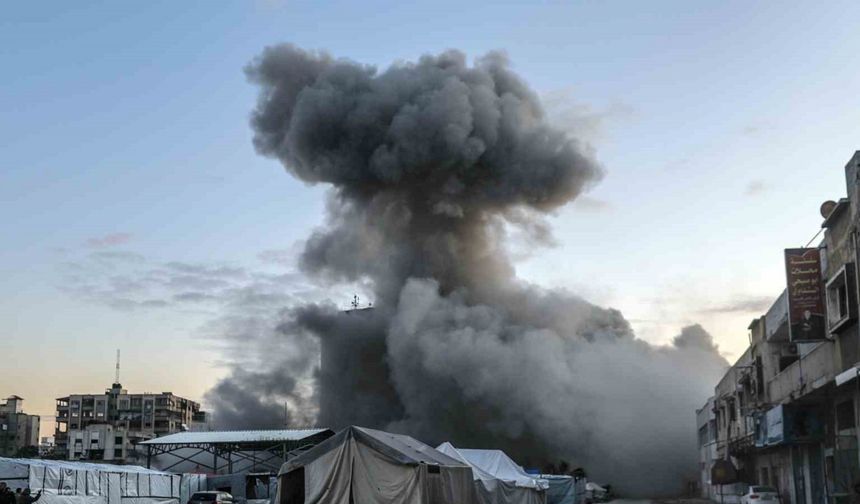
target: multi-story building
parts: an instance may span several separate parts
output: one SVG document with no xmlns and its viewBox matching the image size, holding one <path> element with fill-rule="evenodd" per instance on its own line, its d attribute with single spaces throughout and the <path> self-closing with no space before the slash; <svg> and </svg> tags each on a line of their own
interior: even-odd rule
<svg viewBox="0 0 860 504">
<path fill-rule="evenodd" d="M 25 456 L 33 456 L 38 454 L 40 417 L 36 415 L 30 415 L 23 412 L 23 398 L 14 395 L 7 398 L 4 403 L 0 403 L 0 456 L 8 457 Z"/>
<path fill-rule="evenodd" d="M 717 459 L 716 440 L 717 430 L 714 403 L 714 397 L 710 397 L 702 407 L 696 411 L 698 432 L 699 461 L 700 487 L 702 492 L 702 496 L 706 498 L 716 499 L 718 497 L 712 493 L 713 488 L 710 484 L 710 476 L 714 461 Z"/>
<path fill-rule="evenodd" d="M 44 436 L 40 438 L 40 442 L 38 450 L 39 456 L 45 458 L 52 458 L 54 454 L 54 436 Z"/>
<path fill-rule="evenodd" d="M 198 403 L 175 395 L 170 392 L 130 394 L 116 382 L 102 394 L 75 394 L 57 399 L 55 442 L 55 453 L 63 458 L 74 460 L 84 459 L 109 461 L 114 463 L 139 462 L 139 457 L 134 447 L 140 441 L 195 428 L 206 414 L 201 411 Z"/>
<path fill-rule="evenodd" d="M 780 492 L 783 504 L 842 504 L 858 498 L 853 487 L 860 482 L 860 431 L 857 427 L 857 412 L 860 405 L 860 330 L 857 323 L 860 306 L 857 272 L 860 223 L 860 151 L 845 166 L 847 197 L 822 205 L 824 237 L 817 247 L 818 260 L 812 263 L 817 272 L 814 281 L 823 293 L 822 338 L 814 340 L 792 336 L 788 289 L 782 292 L 764 315 L 752 321 L 749 327 L 750 346 L 716 386 L 712 408 L 716 426 L 716 459 L 730 460 L 737 470 L 737 484 L 712 486 L 709 472 L 702 471 L 703 496 L 734 502 L 747 484 L 771 485 Z M 795 324 L 805 325 L 805 330 L 814 331 L 817 323 L 812 310 L 807 310 Z M 696 412 L 701 430 L 704 412 Z"/>
</svg>

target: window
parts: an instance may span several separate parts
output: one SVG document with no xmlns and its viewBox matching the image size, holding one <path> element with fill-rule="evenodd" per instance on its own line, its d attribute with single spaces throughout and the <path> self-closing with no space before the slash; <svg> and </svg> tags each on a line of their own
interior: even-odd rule
<svg viewBox="0 0 860 504">
<path fill-rule="evenodd" d="M 115 439 L 115 444 L 120 445 L 123 443 L 123 437 L 119 436 L 116 436 Z"/>
<path fill-rule="evenodd" d="M 115 448 L 114 451 L 114 457 L 117 458 L 122 458 L 123 454 L 123 452 L 122 448 Z"/>
<path fill-rule="evenodd" d="M 826 288 L 827 310 L 828 325 L 831 333 L 836 333 L 849 325 L 856 317 L 856 301 L 854 298 L 854 263 L 846 263 L 827 283 Z"/>
<path fill-rule="evenodd" d="M 837 425 L 837 429 L 841 431 L 842 430 L 854 428 L 856 423 L 854 409 L 853 400 L 847 400 L 837 404 L 836 409 Z"/>
</svg>

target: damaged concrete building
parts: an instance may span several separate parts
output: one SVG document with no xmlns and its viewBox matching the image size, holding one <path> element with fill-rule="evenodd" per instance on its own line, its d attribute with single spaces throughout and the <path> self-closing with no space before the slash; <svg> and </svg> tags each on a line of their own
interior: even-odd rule
<svg viewBox="0 0 860 504">
<path fill-rule="evenodd" d="M 764 485 L 776 487 L 784 504 L 847 503 L 855 497 L 853 488 L 860 480 L 860 453 L 858 447 L 857 411 L 860 404 L 860 332 L 858 328 L 858 282 L 856 268 L 858 261 L 858 220 L 860 216 L 860 152 L 856 152 L 845 168 L 847 196 L 821 205 L 823 237 L 817 247 L 786 250 L 787 289 L 780 294 L 768 311 L 749 325 L 749 347 L 714 388 L 714 396 L 696 413 L 699 432 L 701 485 L 703 497 L 735 503 L 748 485 Z M 737 475 L 733 483 L 717 485 L 711 470 L 717 460 L 729 460 L 736 469 Z"/>
<path fill-rule="evenodd" d="M 38 453 L 40 421 L 40 416 L 24 413 L 23 404 L 24 399 L 16 395 L 12 395 L 0 404 L 0 457 L 31 456 Z"/>
<path fill-rule="evenodd" d="M 153 438 L 187 430 L 208 430 L 208 417 L 206 412 L 201 410 L 198 403 L 168 392 L 156 393 L 130 394 L 119 383 L 115 383 L 102 394 L 75 394 L 57 399 L 55 439 L 55 452 L 58 457 L 69 460 L 95 460 L 116 463 L 142 463 L 143 457 L 135 448 L 138 443 Z"/>
</svg>

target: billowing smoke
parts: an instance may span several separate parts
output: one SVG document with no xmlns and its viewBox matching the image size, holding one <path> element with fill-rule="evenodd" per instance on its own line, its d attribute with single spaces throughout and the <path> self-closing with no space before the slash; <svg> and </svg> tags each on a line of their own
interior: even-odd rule
<svg viewBox="0 0 860 504">
<path fill-rule="evenodd" d="M 635 494 L 671 493 L 696 472 L 695 408 L 701 405 L 726 363 L 702 327 L 686 327 L 670 346 L 656 347 L 637 339 L 620 312 L 595 306 L 570 292 L 540 289 L 517 278 L 505 249 L 505 237 L 515 227 L 540 242 L 551 238 L 544 215 L 570 202 L 601 178 L 602 171 L 586 145 L 548 124 L 537 95 L 509 68 L 505 56 L 494 52 L 469 65 L 464 55 L 454 50 L 382 70 L 285 45 L 267 48 L 247 69 L 250 80 L 262 89 L 252 120 L 255 147 L 261 154 L 279 159 L 290 174 L 308 183 L 331 186 L 327 222 L 307 240 L 299 261 L 305 273 L 321 282 L 351 282 L 370 286 L 375 308 L 345 313 L 330 303 L 290 307 L 272 333 L 290 349 L 282 359 L 268 342 L 260 366 L 252 372 L 238 369 L 210 392 L 223 422 L 235 427 L 262 423 L 283 424 L 284 399 L 306 420 L 335 428 L 354 424 L 405 432 L 431 443 L 449 440 L 458 446 L 506 449 L 523 464 L 536 467 L 562 460 L 586 468 L 591 476 Z M 307 360 L 296 359 L 296 351 L 318 352 L 318 368 L 308 373 Z M 295 393 L 301 380 L 312 380 L 313 393 Z"/>
</svg>

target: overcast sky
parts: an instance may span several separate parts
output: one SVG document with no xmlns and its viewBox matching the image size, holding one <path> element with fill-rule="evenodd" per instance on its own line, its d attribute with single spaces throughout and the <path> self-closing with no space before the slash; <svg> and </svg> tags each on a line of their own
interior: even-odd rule
<svg viewBox="0 0 860 504">
<path fill-rule="evenodd" d="M 689 323 L 702 323 L 731 360 L 745 350 L 749 320 L 764 312 L 783 287 L 782 249 L 805 245 L 820 228 L 819 203 L 845 195 L 843 167 L 860 143 L 860 53 L 857 2 L 469 2 L 441 0 L 340 2 L 263 0 L 243 2 L 16 2 L 5 6 L 0 21 L 0 209 L 0 332 L 5 360 L 0 366 L 0 395 L 21 394 L 29 411 L 51 416 L 55 396 L 102 390 L 112 382 L 115 349 L 123 349 L 122 382 L 132 392 L 169 390 L 198 400 L 224 371 L 213 333 L 231 314 L 288 305 L 292 299 L 327 296 L 346 307 L 354 291 L 343 288 L 322 289 L 296 274 L 292 259 L 298 243 L 323 219 L 325 187 L 307 187 L 288 176 L 278 163 L 255 155 L 247 119 L 257 96 L 241 69 L 267 45 L 285 41 L 380 67 L 455 47 L 473 58 L 495 49 L 507 51 L 513 66 L 543 97 L 551 120 L 592 144 L 607 176 L 588 195 L 554 215 L 555 246 L 536 250 L 512 237 L 520 277 L 543 286 L 568 288 L 599 304 L 620 309 L 644 340 L 663 344 Z"/>
</svg>

